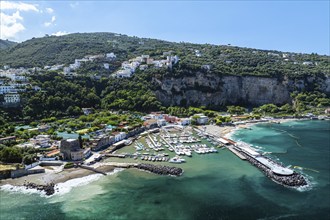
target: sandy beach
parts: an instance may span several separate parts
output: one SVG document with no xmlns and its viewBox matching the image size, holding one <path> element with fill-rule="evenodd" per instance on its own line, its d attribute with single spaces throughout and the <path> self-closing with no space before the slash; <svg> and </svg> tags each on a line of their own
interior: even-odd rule
<svg viewBox="0 0 330 220">
<path fill-rule="evenodd" d="M 6 179 L 0 180 L 0 186 L 3 185 L 9 184 L 15 186 L 20 186 L 27 182 L 38 184 L 43 184 L 43 185 L 51 183 L 59 184 L 57 183 L 63 183 L 69 180 L 70 180 L 87 176 L 93 174 L 95 174 L 95 172 L 88 170 L 80 168 L 75 168 L 65 169 L 59 172 L 56 172 L 52 169 L 47 169 L 46 167 L 46 172 L 44 173 L 35 174 L 24 176 L 19 178 L 11 179 Z M 112 166 L 101 166 L 97 168 L 99 169 L 98 170 L 108 173 L 108 172 L 112 172 L 115 168 Z"/>
<path fill-rule="evenodd" d="M 241 129 L 245 129 L 257 124 L 264 123 L 284 123 L 286 122 L 300 120 L 298 119 L 274 119 L 264 122 L 259 122 L 247 121 L 247 123 L 240 124 L 233 126 L 220 126 L 214 125 L 198 126 L 199 129 L 202 130 L 205 128 L 206 128 L 206 132 L 207 132 L 214 135 L 223 137 L 230 138 L 230 137 L 236 130 Z"/>
</svg>

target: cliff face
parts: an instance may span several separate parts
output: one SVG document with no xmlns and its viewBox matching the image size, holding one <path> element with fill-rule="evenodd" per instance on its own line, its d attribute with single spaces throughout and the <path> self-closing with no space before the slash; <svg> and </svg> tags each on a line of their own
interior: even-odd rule
<svg viewBox="0 0 330 220">
<path fill-rule="evenodd" d="M 177 78 L 167 78 L 159 79 L 153 78 L 153 82 L 160 88 L 155 91 L 155 93 L 158 99 L 165 105 L 185 105 L 189 106 L 193 105 L 200 106 L 215 106 L 233 104 L 239 104 L 260 105 L 270 103 L 278 104 L 280 105 L 291 102 L 290 93 L 296 90 L 301 91 L 313 89 L 317 86 L 324 92 L 330 94 L 330 78 L 326 77 L 325 79 L 314 77 L 309 77 L 304 79 L 294 80 L 285 78 L 283 79 L 271 78 L 252 76 L 218 76 L 210 74 L 198 73 L 196 74 L 197 75 Z"/>
</svg>

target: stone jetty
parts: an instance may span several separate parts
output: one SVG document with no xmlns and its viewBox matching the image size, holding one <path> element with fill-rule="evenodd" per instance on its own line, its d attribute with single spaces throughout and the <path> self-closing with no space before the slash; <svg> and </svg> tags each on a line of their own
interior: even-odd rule
<svg viewBox="0 0 330 220">
<path fill-rule="evenodd" d="M 252 157 L 251 157 L 243 152 L 239 152 L 244 155 L 247 161 L 248 161 L 252 164 L 258 168 L 268 177 L 277 183 L 278 183 L 285 186 L 294 187 L 305 186 L 308 184 L 305 178 L 300 174 L 294 171 L 292 175 L 285 176 L 283 175 L 279 175 L 273 172 L 267 167 Z"/>
<path fill-rule="evenodd" d="M 27 182 L 22 185 L 25 187 L 27 188 L 25 189 L 37 189 L 39 191 L 44 191 L 48 196 L 54 194 L 55 192 L 55 187 L 54 189 L 55 184 L 53 183 L 48 184 L 44 185 L 37 184 L 29 182 Z"/>
<path fill-rule="evenodd" d="M 141 163 L 143 164 L 138 164 L 133 167 L 143 170 L 149 171 L 156 174 L 163 175 L 173 175 L 178 176 L 182 175 L 183 171 L 181 168 L 175 167 L 166 166 L 158 165 L 149 164 Z"/>
</svg>

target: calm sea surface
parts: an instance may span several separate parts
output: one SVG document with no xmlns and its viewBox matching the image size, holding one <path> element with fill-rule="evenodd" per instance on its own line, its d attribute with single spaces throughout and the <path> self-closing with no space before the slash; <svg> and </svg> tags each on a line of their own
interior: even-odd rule
<svg viewBox="0 0 330 220">
<path fill-rule="evenodd" d="M 15 219 L 135 219 L 148 220 L 167 219 L 171 220 L 218 219 L 330 219 L 330 121 L 297 121 L 280 124 L 262 124 L 252 127 L 252 130 L 243 129 L 236 132 L 232 139 L 248 142 L 266 152 L 272 152 L 270 156 L 286 165 L 290 165 L 307 176 L 311 183 L 311 188 L 300 190 L 286 188 L 275 183 L 263 175 L 259 170 L 248 163 L 239 159 L 228 150 L 219 150 L 218 154 L 198 155 L 194 154 L 192 158 L 187 158 L 187 163 L 179 165 L 186 171 L 182 177 L 160 176 L 132 169 L 121 171 L 109 176 L 103 176 L 95 175 L 89 178 L 90 183 L 84 184 L 80 181 L 72 181 L 61 186 L 61 194 L 46 198 L 34 193 L 30 194 L 19 192 L 0 191 L 0 220 Z"/>
</svg>

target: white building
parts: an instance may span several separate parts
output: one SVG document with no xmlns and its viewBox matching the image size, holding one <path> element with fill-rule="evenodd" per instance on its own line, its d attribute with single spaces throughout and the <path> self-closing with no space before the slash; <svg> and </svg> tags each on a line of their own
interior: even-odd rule
<svg viewBox="0 0 330 220">
<path fill-rule="evenodd" d="M 12 92 L 16 92 L 15 86 L 11 85 L 4 85 L 0 86 L 0 94 L 4 94 Z"/>
<path fill-rule="evenodd" d="M 127 78 L 131 77 L 132 73 L 130 69 L 124 69 L 126 70 L 121 70 L 117 71 L 117 73 L 115 75 L 116 78 Z"/>
<path fill-rule="evenodd" d="M 193 116 L 197 116 L 196 123 L 201 125 L 202 124 L 206 124 L 208 121 L 208 117 L 202 114 L 196 114 Z"/>
<path fill-rule="evenodd" d="M 42 148 L 46 148 L 51 146 L 51 142 L 50 135 L 38 135 L 35 137 L 30 139 L 30 143 L 31 143 L 35 146 L 33 147 L 38 147 L 38 146 Z"/>
<path fill-rule="evenodd" d="M 151 57 L 148 55 L 141 55 L 141 58 L 145 59 L 149 59 Z"/>
<path fill-rule="evenodd" d="M 116 142 L 120 141 L 126 138 L 126 133 L 124 132 L 113 132 L 112 134 L 114 135 L 115 141 Z"/>
<path fill-rule="evenodd" d="M 56 65 L 50 66 L 52 67 L 46 66 L 45 67 L 46 70 L 46 67 L 50 67 L 49 68 L 47 69 L 55 71 L 60 69 L 65 65 L 61 64 L 60 65 Z"/>
<path fill-rule="evenodd" d="M 191 124 L 191 119 L 189 118 L 181 118 L 180 121 L 182 126 L 189 125 Z"/>
<path fill-rule="evenodd" d="M 112 51 L 111 53 L 107 53 L 106 56 L 107 59 L 115 59 L 116 57 L 116 56 Z"/>
<path fill-rule="evenodd" d="M 305 65 L 313 65 L 313 62 L 309 61 L 306 61 L 301 64 Z"/>
<path fill-rule="evenodd" d="M 109 69 L 110 66 L 109 63 L 104 63 L 103 65 L 105 69 Z"/>
<path fill-rule="evenodd" d="M 140 65 L 139 69 L 142 70 L 144 70 L 148 68 L 148 65 Z"/>
<path fill-rule="evenodd" d="M 64 67 L 63 69 L 64 75 L 65 75 L 71 72 L 71 68 L 69 67 Z"/>
<path fill-rule="evenodd" d="M 4 98 L 6 104 L 12 104 L 19 103 L 20 101 L 20 95 L 17 93 L 9 93 L 5 95 Z"/>
</svg>

